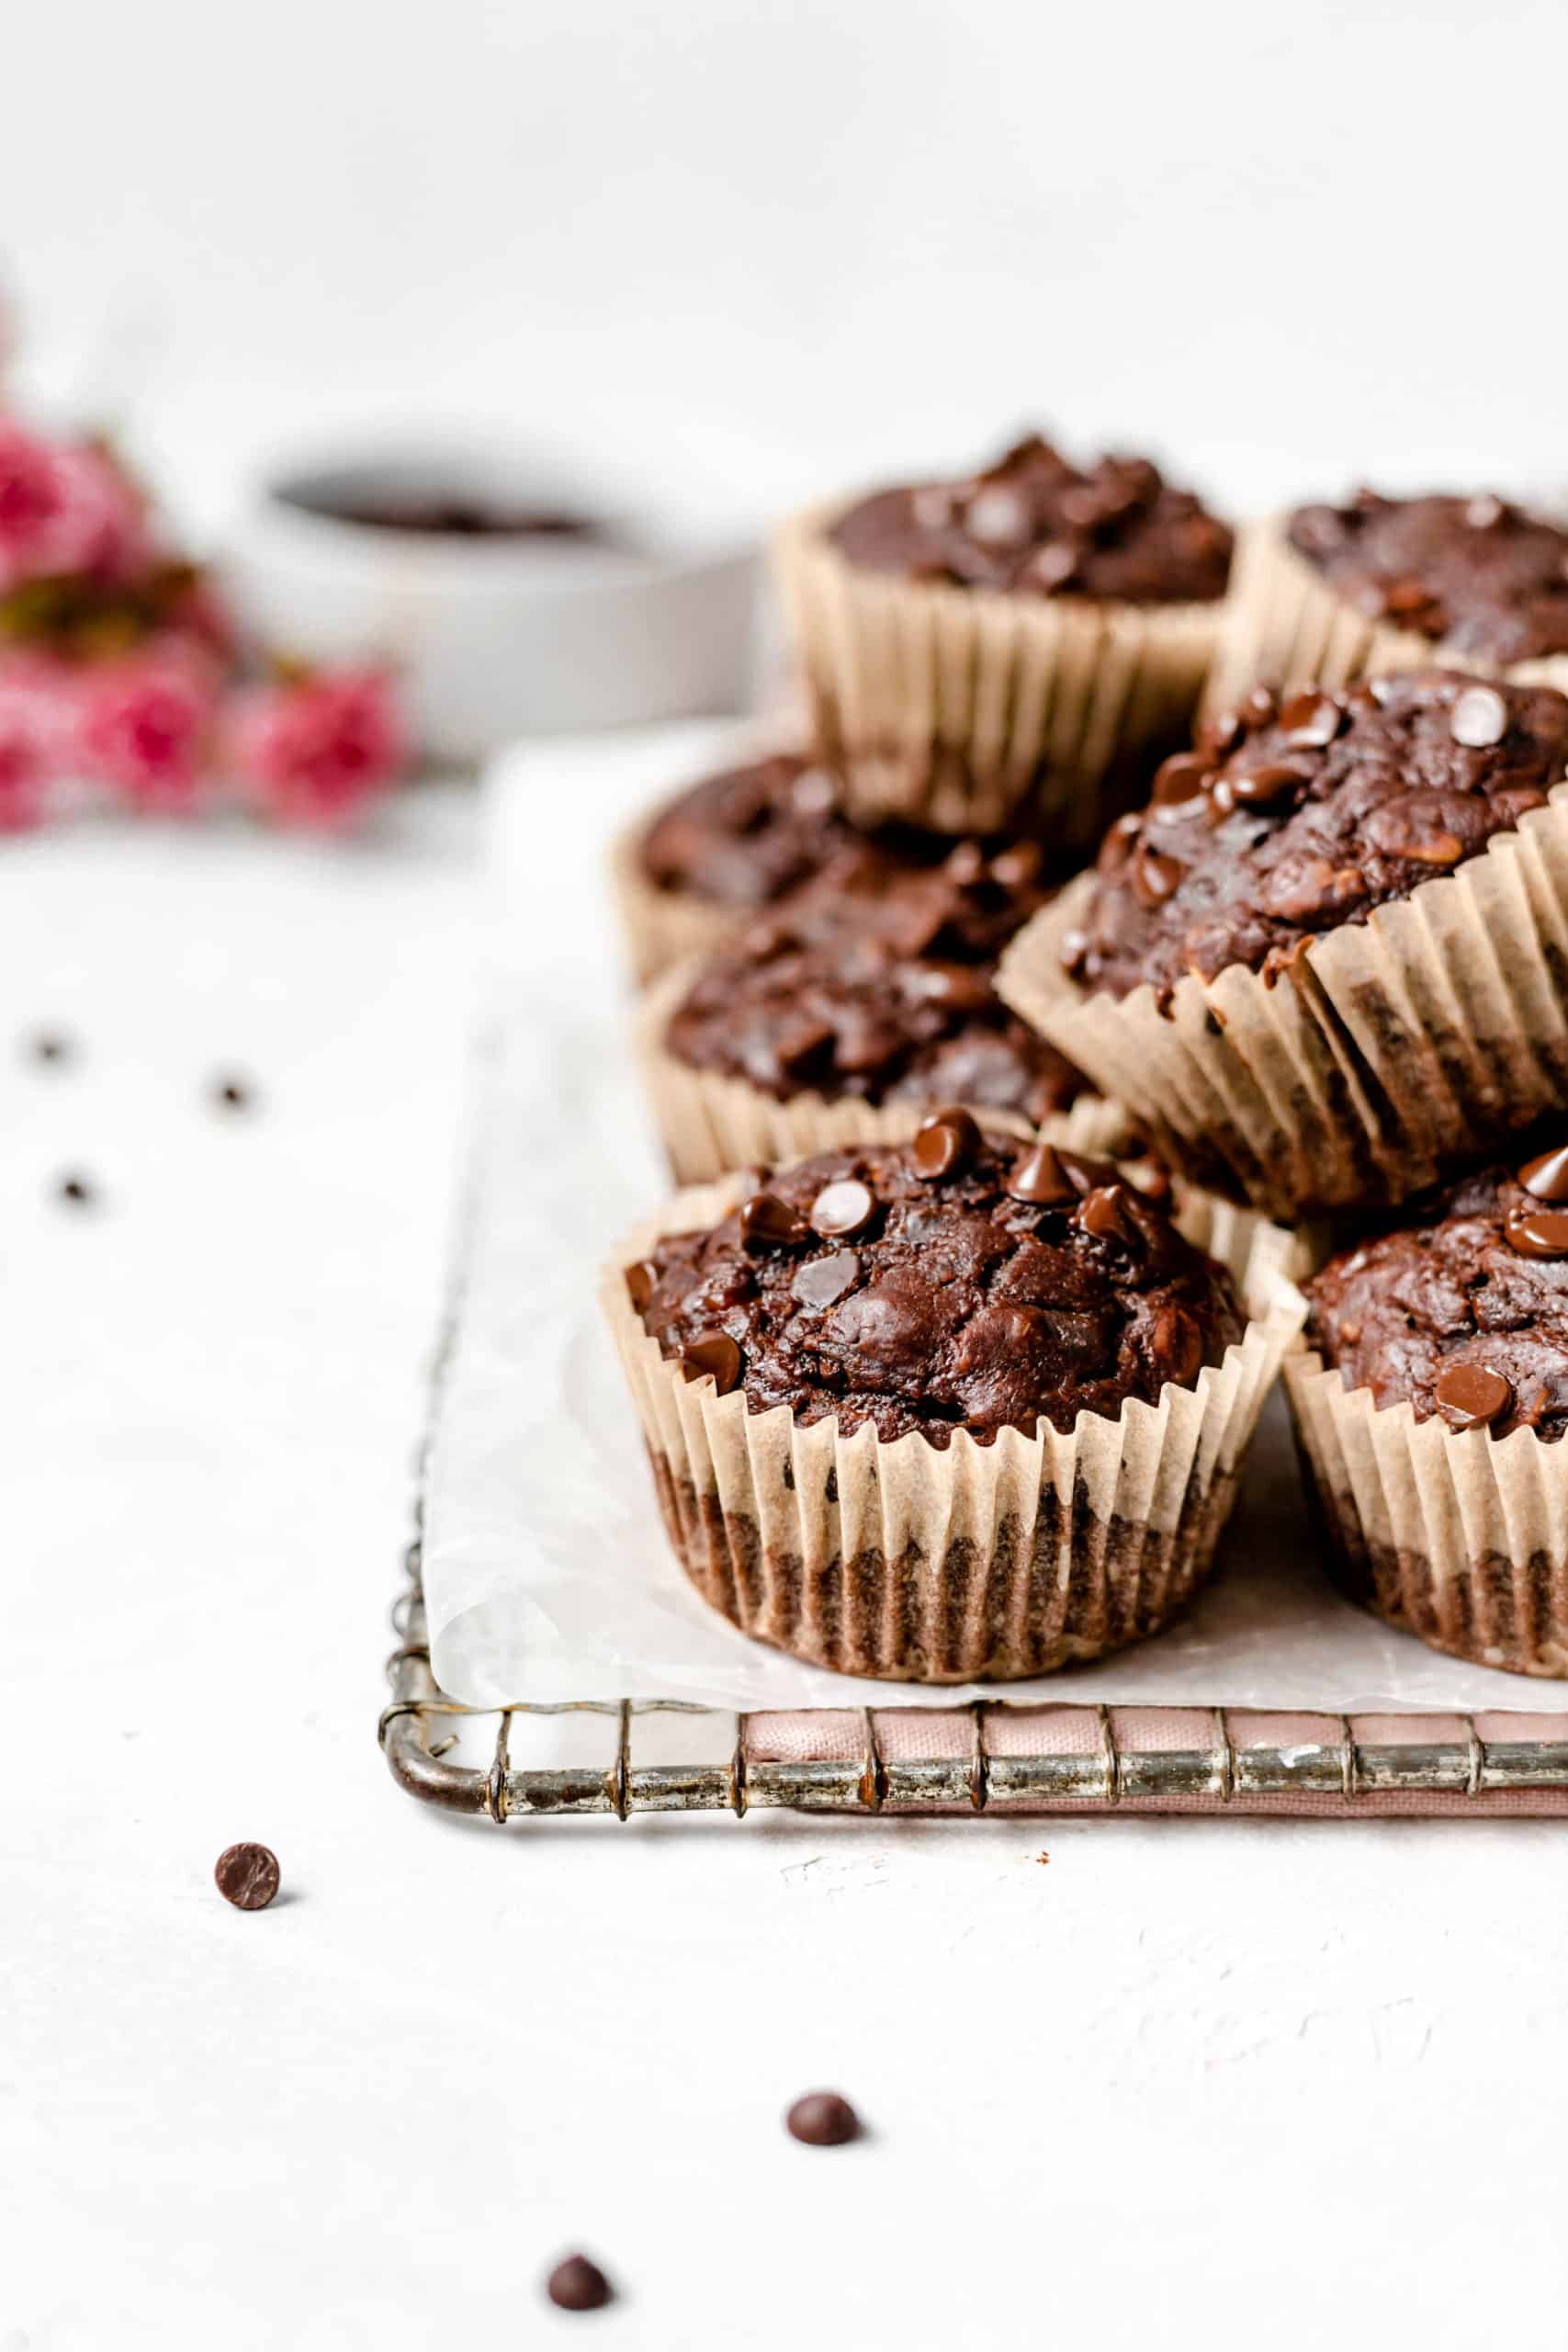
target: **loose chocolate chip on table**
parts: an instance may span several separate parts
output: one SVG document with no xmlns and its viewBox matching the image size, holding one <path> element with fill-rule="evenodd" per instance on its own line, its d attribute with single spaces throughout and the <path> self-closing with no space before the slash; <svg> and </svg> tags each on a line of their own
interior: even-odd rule
<svg viewBox="0 0 1568 2352">
<path fill-rule="evenodd" d="M 39 1032 L 28 1040 L 27 1049 L 31 1059 L 42 1065 L 58 1067 L 74 1057 L 74 1049 L 70 1040 L 61 1034 L 53 1032 Z"/>
<path fill-rule="evenodd" d="M 761 1192 L 746 1200 L 739 1212 L 741 1237 L 746 1247 L 753 1250 L 800 1247 L 808 1239 L 810 1228 L 799 1211 L 772 1193 Z"/>
<path fill-rule="evenodd" d="M 810 1226 L 819 1237 L 829 1239 L 852 1238 L 863 1230 L 874 1212 L 875 1203 L 870 1188 L 857 1179 L 841 1179 L 824 1187 L 816 1197 L 810 1210 Z"/>
<path fill-rule="evenodd" d="M 268 1907 L 278 1892 L 280 1873 L 276 1858 L 267 1847 L 254 1842 L 240 1842 L 226 1849 L 218 1859 L 213 1876 L 220 1892 L 231 1905 L 248 1912 Z"/>
<path fill-rule="evenodd" d="M 719 1396 L 730 1393 L 739 1382 L 742 1371 L 741 1351 L 736 1341 L 726 1333 L 718 1332 L 701 1337 L 689 1342 L 681 1351 L 681 1366 L 689 1380 L 711 1375 Z"/>
<path fill-rule="evenodd" d="M 939 1181 L 961 1172 L 977 1152 L 982 1139 L 974 1118 L 962 1108 L 943 1108 L 923 1120 L 917 1132 L 911 1153 L 918 1174 L 928 1181 Z"/>
<path fill-rule="evenodd" d="M 802 1306 L 817 1311 L 827 1308 L 847 1294 L 858 1278 L 862 1264 L 856 1252 L 848 1250 L 806 1262 L 795 1275 L 791 1293 Z"/>
<path fill-rule="evenodd" d="M 1504 1227 L 1505 1238 L 1515 1251 L 1527 1257 L 1551 1259 L 1568 1256 L 1568 1213 L 1545 1208 L 1538 1210 L 1525 1210 L 1507 1218 Z"/>
<path fill-rule="evenodd" d="M 1539 1199 L 1557 1205 L 1568 1201 L 1568 1144 L 1551 1149 L 1531 1159 L 1517 1170 L 1517 1180 L 1521 1187 Z"/>
<path fill-rule="evenodd" d="M 793 2137 L 806 2144 L 815 2146 L 838 2146 L 860 2137 L 862 2127 L 858 2116 L 850 2103 L 838 2093 L 820 2091 L 807 2094 L 795 2100 L 786 2112 L 785 2126 Z"/>
<path fill-rule="evenodd" d="M 640 1315 L 646 1308 L 657 1285 L 658 1269 L 652 1261 L 644 1259 L 628 1265 L 625 1272 L 625 1282 L 634 1309 Z"/>
<path fill-rule="evenodd" d="M 254 1091 L 247 1082 L 234 1076 L 225 1076 L 212 1081 L 211 1097 L 216 1107 L 225 1111 L 240 1111 L 253 1107 Z"/>
<path fill-rule="evenodd" d="M 1458 1364 L 1444 1371 L 1438 1381 L 1435 1393 L 1438 1409 L 1458 1431 L 1492 1423 L 1508 1410 L 1515 1396 L 1509 1380 L 1493 1370 L 1477 1364 Z"/>
<path fill-rule="evenodd" d="M 1077 1191 L 1053 1146 L 1043 1142 L 1021 1155 L 1013 1164 L 1005 1182 L 1010 1196 L 1033 1205 L 1058 1205 L 1077 1199 Z"/>
<path fill-rule="evenodd" d="M 1502 696 L 1492 687 L 1482 685 L 1466 689 L 1455 700 L 1450 717 L 1450 731 L 1454 741 L 1464 747 L 1481 749 L 1501 742 L 1508 728 L 1507 707 Z"/>
<path fill-rule="evenodd" d="M 549 2272 L 545 2288 L 548 2299 L 559 2309 L 576 2312 L 601 2309 L 612 2300 L 614 2291 L 604 2273 L 587 2256 L 577 2253 L 563 2259 Z"/>
<path fill-rule="evenodd" d="M 94 1205 L 97 1197 L 96 1187 L 86 1176 L 77 1173 L 71 1173 L 60 1179 L 57 1189 L 59 1198 L 74 1207 L 83 1207 Z"/>
</svg>

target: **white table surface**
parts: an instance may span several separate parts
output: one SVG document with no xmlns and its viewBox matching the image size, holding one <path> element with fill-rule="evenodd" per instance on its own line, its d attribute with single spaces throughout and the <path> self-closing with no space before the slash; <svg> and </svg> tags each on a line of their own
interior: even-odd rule
<svg viewBox="0 0 1568 2352">
<path fill-rule="evenodd" d="M 373 1739 L 427 1353 L 440 1296 L 492 829 L 460 786 L 409 795 L 370 846 L 333 851 L 229 833 L 102 829 L 0 845 L 0 1437 L 8 1523 L 0 2014 L 0 2352 L 486 2347 L 587 2338 L 650 2352 L 1066 2343 L 1184 2346 L 1556 2344 L 1568 2282 L 1562 2159 L 1568 2041 L 1568 1844 L 1554 1825 L 871 1824 L 785 1818 L 473 1826 L 426 1815 L 393 1790 Z M 783 2105 L 812 2085 L 842 2087 L 874 2128 L 854 2149 L 803 2151 L 780 2130 Z M 276 1847 L 288 1895 L 265 1915 L 233 1913 L 209 1880 L 220 1847 L 251 1836 Z M 542 2269 L 571 2245 L 597 2253 L 624 2291 L 610 2313 L 569 2319 L 540 2301 Z M 554 820 L 575 845 L 594 819 L 581 752 Z M 253 1115 L 220 1118 L 203 1091 L 231 1068 L 260 1090 Z M 21 1047 L 44 1024 L 79 1041 L 72 1065 L 39 1071 Z M 55 1178 L 78 1166 L 103 1187 L 92 1214 L 56 1203 Z"/>
</svg>

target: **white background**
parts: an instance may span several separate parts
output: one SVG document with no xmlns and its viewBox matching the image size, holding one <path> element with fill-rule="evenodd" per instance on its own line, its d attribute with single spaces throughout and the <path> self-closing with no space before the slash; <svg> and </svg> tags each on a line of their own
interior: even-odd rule
<svg viewBox="0 0 1568 2352">
<path fill-rule="evenodd" d="M 1022 417 L 1056 421 L 1077 443 L 1148 442 L 1237 504 L 1372 478 L 1562 476 L 1568 310 L 1561 296 L 1567 17 L 1556 0 L 1292 5 L 1259 0 L 1061 7 L 1034 0 L 273 0 L 264 12 L 144 0 L 133 7 L 29 9 L 0 148 L 0 230 L 51 383 L 78 382 L 107 312 L 152 333 L 143 424 L 216 505 L 234 455 L 321 420 L 440 409 L 659 458 L 673 446 L 739 506 L 763 509 L 869 469 L 976 456 Z"/>
<path fill-rule="evenodd" d="M 1568 2283 L 1560 2194 L 1568 1897 L 1560 1826 L 681 1823 L 469 1830 L 420 1814 L 390 1788 L 370 1736 L 425 1354 L 440 1295 L 479 922 L 474 811 L 456 794 L 413 796 L 362 852 L 106 831 L 6 846 L 0 863 L 0 1426 L 8 1518 L 0 2041 L 3 2352 L 389 2352 L 593 2336 L 640 2352 L 897 2352 L 1041 2340 L 1161 2346 L 1554 2344 Z M 133 9 L 32 11 L 7 82 L 0 217 L 48 382 L 79 387 L 104 317 L 163 319 L 140 417 L 203 512 L 220 513 L 245 449 L 321 418 L 439 409 L 703 462 L 739 508 L 763 509 L 832 476 L 973 449 L 1028 413 L 1089 439 L 1152 437 L 1239 502 L 1368 475 L 1562 471 L 1562 95 L 1568 53 L 1560 8 L 1320 10 L 641 6 L 211 8 L 148 0 Z M 541 2268 L 569 2244 L 599 2252 L 626 2291 L 604 2320 L 558 2320 L 537 2301 Z M 855 2097 L 875 2136 L 841 2154 L 795 2149 L 775 2118 L 813 2082 Z M 211 1892 L 217 1849 L 249 1835 L 276 1846 L 291 1901 L 244 1918 Z M 253 1121 L 221 1125 L 202 1090 L 234 1063 L 264 1090 Z M 82 1038 L 80 1065 L 43 1079 L 19 1046 L 46 1020 Z M 50 1189 L 75 1163 L 104 1186 L 101 1213 L 73 1221 Z"/>
</svg>

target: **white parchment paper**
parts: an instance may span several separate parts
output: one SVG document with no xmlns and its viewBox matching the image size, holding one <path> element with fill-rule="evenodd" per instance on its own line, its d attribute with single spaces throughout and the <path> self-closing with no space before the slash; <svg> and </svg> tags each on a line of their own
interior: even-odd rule
<svg viewBox="0 0 1568 2352">
<path fill-rule="evenodd" d="M 806 1666 L 750 1642 L 707 1607 L 687 1584 L 665 1544 L 637 1423 L 593 1299 L 597 1269 L 615 1238 L 667 1190 L 624 1046 L 626 984 L 604 882 L 604 848 L 626 818 L 725 750 L 722 732 L 683 729 L 531 749 L 502 763 L 490 781 L 491 849 L 499 885 L 492 1025 L 477 1073 L 473 1161 L 462 1242 L 463 1287 L 437 1410 L 426 1500 L 423 1570 L 434 1672 L 447 1692 L 469 1703 L 667 1696 L 744 1710 L 915 1702 L 917 1687 L 851 1679 Z M 1341 1600 L 1311 1555 L 1283 1399 L 1270 1399 L 1214 1582 L 1177 1630 L 1099 1665 L 1029 1683 L 986 1687 L 994 1697 L 1342 1709 L 1531 1707 L 1556 1688 L 1445 1659 Z M 958 1686 L 931 1695 L 956 1702 L 978 1693 Z"/>
</svg>

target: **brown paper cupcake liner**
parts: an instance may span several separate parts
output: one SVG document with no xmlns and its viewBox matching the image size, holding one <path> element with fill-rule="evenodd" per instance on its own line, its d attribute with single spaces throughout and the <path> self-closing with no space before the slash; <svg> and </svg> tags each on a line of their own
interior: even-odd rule
<svg viewBox="0 0 1568 2352">
<path fill-rule="evenodd" d="M 774 555 L 780 590 L 807 684 L 820 755 L 840 776 L 850 814 L 865 824 L 898 818 L 950 832 L 1000 831 L 1026 800 L 1041 836 L 1069 843 L 1090 843 L 1105 829 L 1107 780 L 1142 753 L 1172 748 L 1188 726 L 1220 636 L 1220 604 L 1138 606 L 1073 596 L 1036 599 L 897 580 L 849 564 L 823 532 L 837 507 L 796 516 L 776 537 Z"/>
<path fill-rule="evenodd" d="M 792 1162 L 821 1151 L 907 1139 L 935 1104 L 903 1101 L 877 1103 L 807 1091 L 780 1100 L 741 1079 L 692 1066 L 671 1055 L 662 1042 L 670 1018 L 690 987 L 698 963 L 691 959 L 663 976 L 646 990 L 634 1013 L 634 1047 L 652 1112 L 677 1184 L 699 1183 L 743 1167 Z M 1026 1138 L 1039 1132 L 1055 1144 L 1098 1157 L 1118 1157 L 1138 1147 L 1138 1132 L 1121 1105 L 1096 1094 L 1086 1094 L 1036 1128 L 1022 1116 L 970 1104 L 979 1121 Z"/>
<path fill-rule="evenodd" d="M 1548 684 L 1568 692 L 1568 656 L 1559 655 L 1505 666 L 1447 652 L 1420 634 L 1397 628 L 1362 613 L 1291 548 L 1280 516 L 1247 526 L 1239 536 L 1219 648 L 1202 700 L 1207 710 L 1235 703 L 1250 685 L 1261 682 L 1288 690 L 1314 684 L 1337 690 L 1359 677 L 1419 667 L 1439 666 L 1513 682 Z"/>
<path fill-rule="evenodd" d="M 1358 1603 L 1436 1648 L 1474 1663 L 1537 1676 L 1568 1678 L 1568 1449 L 1523 1428 L 1498 1441 L 1483 1429 L 1457 1434 L 1437 1416 L 1419 1421 L 1408 1401 L 1378 1408 L 1371 1388 L 1347 1388 L 1342 1374 L 1303 1346 L 1288 1352 L 1284 1365 L 1287 1392 L 1310 1485 L 1320 1511 L 1336 1580 Z"/>
<path fill-rule="evenodd" d="M 1429 1182 L 1459 1155 L 1486 1149 L 1562 1100 L 1568 1085 L 1568 786 L 1556 786 L 1543 808 L 1452 872 L 1313 941 L 1273 983 L 1238 965 L 1210 980 L 1183 976 L 1164 1014 L 1147 984 L 1121 999 L 1083 990 L 1061 968 L 1062 942 L 1083 920 L 1094 876 L 1082 876 L 1026 926 L 1004 954 L 996 984 L 1001 996 L 1148 1128 L 1155 1141 L 1196 1181 L 1238 1193 L 1272 1216 L 1399 1201 Z"/>
<path fill-rule="evenodd" d="M 650 880 L 641 864 L 640 849 L 649 821 L 646 817 L 616 837 L 610 853 L 611 884 L 631 970 L 639 987 L 646 985 L 678 962 L 694 962 L 713 952 L 757 910 L 722 905 L 689 891 L 663 889 Z"/>
<path fill-rule="evenodd" d="M 930 1682 L 1017 1679 L 1090 1657 L 1161 1629 L 1203 1581 L 1235 1494 L 1241 1460 L 1283 1351 L 1300 1328 L 1305 1304 L 1289 1277 L 1293 1245 L 1279 1229 L 1196 1194 L 1182 1203 L 1182 1227 L 1199 1245 L 1230 1250 L 1251 1317 L 1242 1340 L 1189 1386 L 1167 1385 L 1157 1407 L 1130 1399 L 1116 1420 L 1086 1410 L 1067 1435 L 1043 1422 L 1033 1436 L 1009 1427 L 984 1446 L 962 1430 L 940 1451 L 916 1431 L 885 1443 L 868 1425 L 841 1440 L 835 1420 L 798 1425 L 785 1406 L 752 1415 L 739 1389 L 719 1397 L 710 1377 L 689 1382 L 646 1332 L 626 1295 L 623 1271 L 665 1234 L 711 1227 L 742 1198 L 746 1180 L 736 1177 L 683 1193 L 627 1237 L 604 1274 L 602 1299 L 641 1420 L 666 1530 L 677 1557 L 703 1597 L 745 1632 L 813 1663 L 861 1675 Z"/>
</svg>

